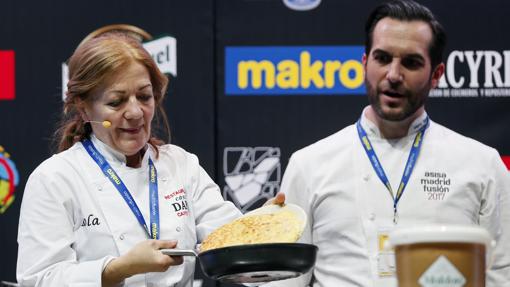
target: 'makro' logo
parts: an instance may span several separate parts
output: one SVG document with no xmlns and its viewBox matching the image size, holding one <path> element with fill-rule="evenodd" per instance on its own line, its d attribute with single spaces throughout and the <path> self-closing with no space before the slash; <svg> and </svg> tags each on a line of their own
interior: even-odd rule
<svg viewBox="0 0 510 287">
<path fill-rule="evenodd" d="M 225 95 L 303 95 L 318 94 L 333 95 L 364 94 L 364 75 L 361 60 L 364 50 L 364 46 L 310 46 L 306 47 L 226 47 L 225 54 Z"/>
<path fill-rule="evenodd" d="M 11 100 L 15 99 L 15 53 L 11 49 L 7 51 L 0 51 L 0 100 Z"/>
<path fill-rule="evenodd" d="M 19 175 L 14 163 L 10 158 L 10 155 L 6 152 L 2 146 L 0 146 L 0 214 L 5 212 L 6 209 L 11 205 L 14 200 L 14 194 L 15 188 L 19 183 Z"/>
</svg>

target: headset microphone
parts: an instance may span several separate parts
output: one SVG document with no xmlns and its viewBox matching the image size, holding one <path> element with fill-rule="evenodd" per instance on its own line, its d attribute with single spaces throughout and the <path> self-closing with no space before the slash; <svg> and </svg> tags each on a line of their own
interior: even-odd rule
<svg viewBox="0 0 510 287">
<path fill-rule="evenodd" d="M 111 126 L 111 122 L 106 120 L 104 121 L 85 121 L 91 123 L 96 123 L 100 124 L 105 128 L 110 128 Z"/>
</svg>

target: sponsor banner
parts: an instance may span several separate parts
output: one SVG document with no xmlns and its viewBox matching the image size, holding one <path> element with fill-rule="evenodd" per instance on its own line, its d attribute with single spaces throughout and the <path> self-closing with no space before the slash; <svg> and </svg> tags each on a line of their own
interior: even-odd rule
<svg viewBox="0 0 510 287">
<path fill-rule="evenodd" d="M 0 51 L 0 100 L 11 100 L 15 99 L 15 55 L 14 51 L 10 50 Z"/>
<path fill-rule="evenodd" d="M 489 98 L 506 97 L 510 97 L 510 50 L 499 51 L 491 50 L 468 50 L 464 51 L 460 50 L 453 50 L 448 56 L 446 62 L 446 71 L 440 81 L 437 89 L 431 91 L 430 97 L 444 97 L 446 98 L 453 97 Z"/>
<path fill-rule="evenodd" d="M 293 10 L 300 11 L 304 11 L 311 10 L 315 8 L 320 5 L 321 1 L 322 0 L 283 0 L 283 3 L 289 8 Z"/>
<path fill-rule="evenodd" d="M 14 196 L 15 188 L 19 183 L 19 174 L 14 163 L 10 158 L 10 154 L 4 150 L 4 148 L 0 145 L 0 214 L 4 213 L 7 209 L 13 202 L 15 197 Z"/>
<path fill-rule="evenodd" d="M 365 95 L 363 66 L 361 61 L 364 50 L 364 46 L 285 46 L 253 47 L 225 47 L 225 94 L 230 96 L 253 95 Z"/>
<path fill-rule="evenodd" d="M 175 77 L 177 76 L 177 66 L 176 39 L 169 36 L 165 36 L 148 42 L 143 43 L 144 48 L 149 52 L 161 71 L 166 74 L 171 75 Z"/>
<path fill-rule="evenodd" d="M 226 184 L 223 189 L 223 197 L 233 202 L 242 212 L 246 212 L 260 206 L 269 199 L 274 197 L 279 190 L 281 178 L 280 148 L 276 147 L 226 147 L 223 156 L 223 171 Z"/>
</svg>

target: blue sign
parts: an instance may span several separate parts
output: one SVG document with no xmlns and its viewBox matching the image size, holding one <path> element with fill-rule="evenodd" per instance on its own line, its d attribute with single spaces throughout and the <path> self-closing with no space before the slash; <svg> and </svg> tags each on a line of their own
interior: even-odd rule
<svg viewBox="0 0 510 287">
<path fill-rule="evenodd" d="M 231 96 L 254 95 L 365 95 L 363 65 L 361 61 L 364 50 L 364 46 L 303 46 L 299 47 L 293 46 L 288 47 L 282 46 L 267 46 L 263 47 L 225 47 L 225 94 Z"/>
</svg>

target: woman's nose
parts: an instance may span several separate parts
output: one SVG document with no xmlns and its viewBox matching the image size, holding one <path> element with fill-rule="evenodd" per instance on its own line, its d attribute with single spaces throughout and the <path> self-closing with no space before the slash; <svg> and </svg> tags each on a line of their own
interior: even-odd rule
<svg viewBox="0 0 510 287">
<path fill-rule="evenodd" d="M 141 105 L 137 99 L 135 98 L 137 97 L 131 97 L 128 102 L 127 105 L 124 115 L 126 119 L 137 119 L 142 117 L 143 115 L 143 111 Z"/>
</svg>

